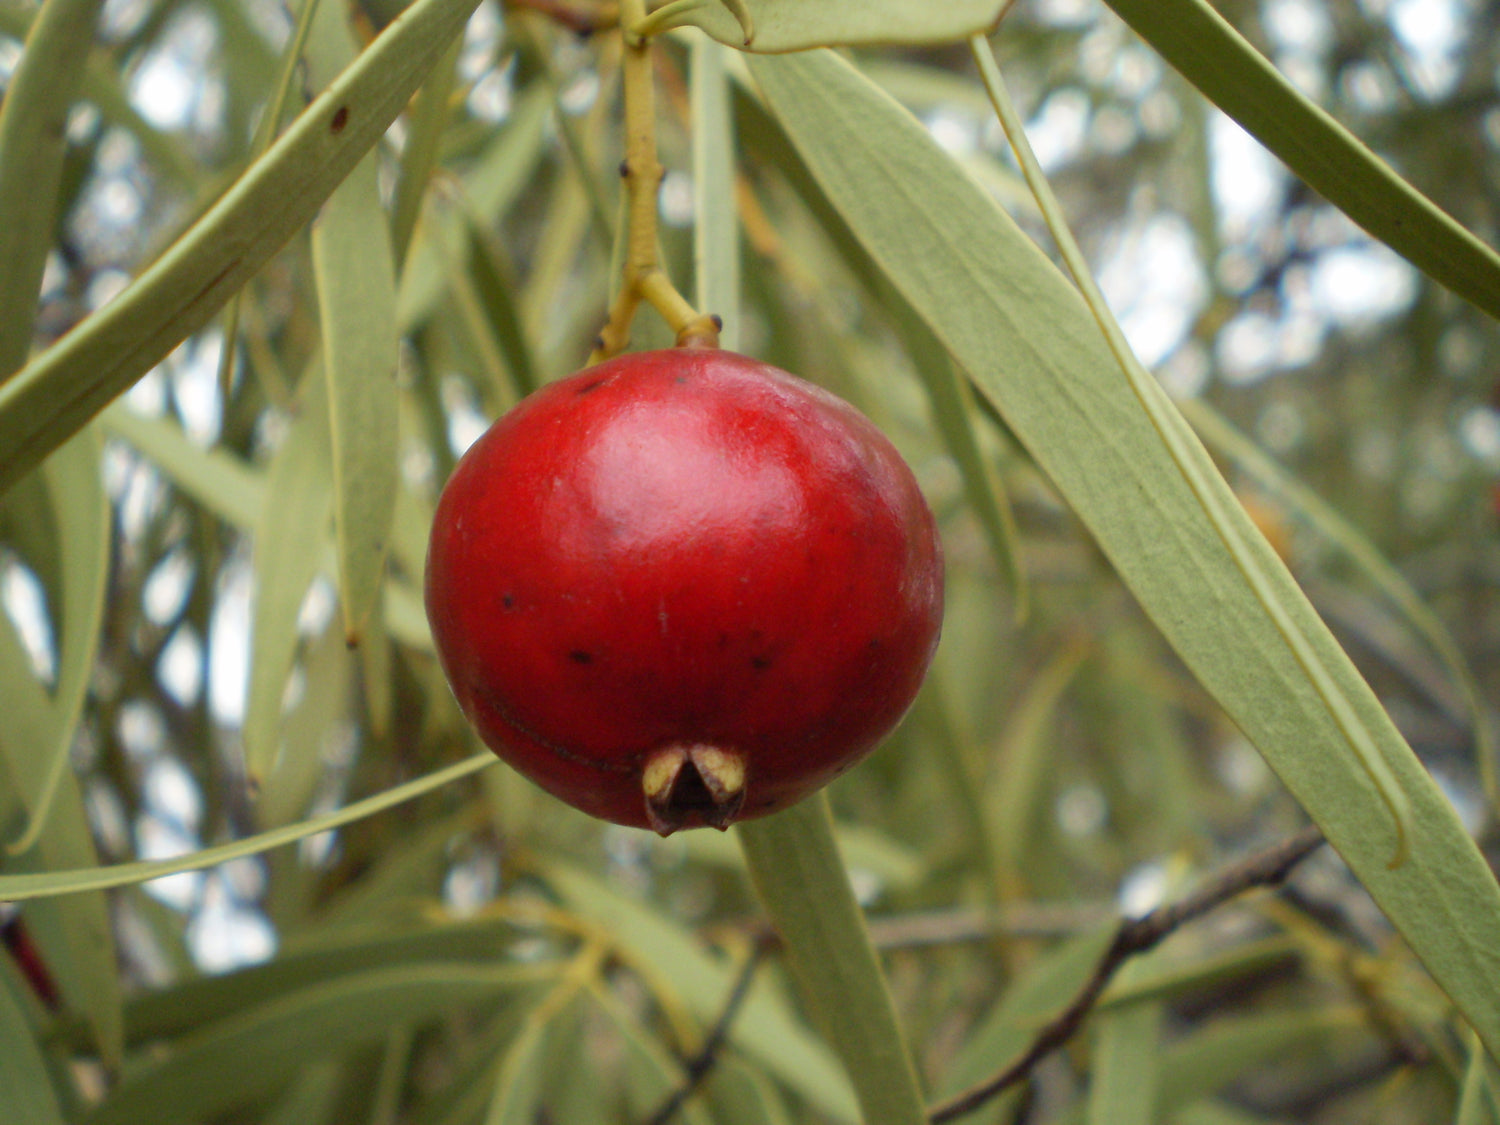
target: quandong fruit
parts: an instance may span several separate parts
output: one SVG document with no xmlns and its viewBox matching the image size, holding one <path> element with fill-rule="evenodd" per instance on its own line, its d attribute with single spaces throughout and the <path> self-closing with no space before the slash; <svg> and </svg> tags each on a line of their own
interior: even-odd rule
<svg viewBox="0 0 1500 1125">
<path fill-rule="evenodd" d="M 464 455 L 440 497 L 430 543 L 424 596 L 438 654 L 463 711 L 495 753 L 548 791 L 596 817 L 661 833 L 764 815 L 798 801 L 861 759 L 900 719 L 917 693 L 938 640 L 943 606 L 943 562 L 934 520 L 909 468 L 875 426 L 843 400 L 779 369 L 727 351 L 690 347 L 622 355 L 543 388 L 495 423 Z"/>
</svg>

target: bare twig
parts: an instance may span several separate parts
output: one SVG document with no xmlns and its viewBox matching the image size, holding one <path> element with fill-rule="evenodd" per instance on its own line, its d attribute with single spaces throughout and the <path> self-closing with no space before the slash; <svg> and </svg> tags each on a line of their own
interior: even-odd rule
<svg viewBox="0 0 1500 1125">
<path fill-rule="evenodd" d="M 1114 939 L 1089 978 L 1068 1006 L 1037 1034 L 1030 1047 L 1019 1059 L 985 1082 L 929 1111 L 929 1120 L 936 1125 L 963 1117 L 1029 1076 L 1036 1066 L 1073 1037 L 1118 969 L 1130 957 L 1149 950 L 1179 928 L 1250 888 L 1274 886 L 1282 882 L 1296 865 L 1325 841 L 1317 828 L 1308 828 L 1234 865 L 1177 902 L 1152 911 L 1138 919 L 1122 920 Z"/>
<path fill-rule="evenodd" d="M 698 1052 L 684 1062 L 685 1077 L 683 1083 L 674 1091 L 648 1120 L 647 1125 L 667 1125 L 706 1078 L 716 1064 L 733 1022 L 747 995 L 759 964 L 772 945 L 771 941 L 756 939 L 725 1004 L 724 1009 Z"/>
</svg>

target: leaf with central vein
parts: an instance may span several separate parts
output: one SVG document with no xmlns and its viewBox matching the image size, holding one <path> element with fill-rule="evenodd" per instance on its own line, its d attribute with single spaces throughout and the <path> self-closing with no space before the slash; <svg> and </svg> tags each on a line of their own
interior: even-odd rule
<svg viewBox="0 0 1500 1125">
<path fill-rule="evenodd" d="M 53 227 L 65 156 L 68 112 L 78 93 L 102 0 L 48 0 L 28 31 L 25 49 L 0 102 L 0 214 L 6 217 L 0 229 L 0 339 L 0 380 L 9 375 L 24 363 L 31 343 L 33 321 Z"/>
<path fill-rule="evenodd" d="M 316 98 L 263 157 L 255 162 L 225 195 L 122 294 L 35 359 L 0 390 L 0 491 L 4 490 L 200 327 L 299 230 L 388 127 L 476 6 L 476 0 L 415 0 L 325 92 Z"/>
<path fill-rule="evenodd" d="M 1231 557 L 1119 369 L 1077 292 L 1003 211 L 942 151 L 918 122 L 846 63 L 824 52 L 749 61 L 772 111 L 820 186 L 870 253 L 1044 468 L 1170 643 L 1303 804 L 1493 1052 L 1500 1052 L 1500 956 L 1500 889 L 1462 825 L 1268 544 L 1243 514 L 1207 456 L 1163 395 L 1167 415 L 1267 577 L 1272 595 L 1302 631 L 1411 803 L 1411 853 L 1403 865 L 1387 868 L 1394 844 L 1390 815 L 1320 696 Z"/>
<path fill-rule="evenodd" d="M 377 183 L 377 153 L 370 152 L 330 196 L 314 226 L 311 240 L 327 381 L 340 600 L 346 643 L 357 644 L 379 597 L 393 517 L 397 485 L 397 350 L 395 269 L 390 234 Z M 319 8 L 310 34 L 308 60 L 315 83 L 333 76 L 354 57 L 345 7 L 334 4 Z"/>
<path fill-rule="evenodd" d="M 862 0 L 858 4 L 840 0 L 744 0 L 744 10 L 754 34 L 747 44 L 745 24 L 722 0 L 708 2 L 682 5 L 681 15 L 665 21 L 658 30 L 676 26 L 695 25 L 722 43 L 735 48 L 770 53 L 796 51 L 822 46 L 869 44 L 919 45 L 952 42 L 992 27 L 1000 16 L 1004 0 L 944 0 L 936 5 L 929 0 Z"/>
</svg>

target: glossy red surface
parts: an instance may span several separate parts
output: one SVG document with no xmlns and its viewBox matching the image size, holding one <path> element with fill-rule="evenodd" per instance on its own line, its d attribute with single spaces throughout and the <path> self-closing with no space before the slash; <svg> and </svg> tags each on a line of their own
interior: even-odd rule
<svg viewBox="0 0 1500 1125">
<path fill-rule="evenodd" d="M 791 804 L 860 759 L 898 722 L 918 690 L 937 640 L 942 614 L 942 560 L 933 520 L 910 471 L 884 436 L 849 404 L 785 372 L 732 353 L 682 348 L 623 356 L 547 386 L 497 422 L 464 456 L 440 499 L 429 549 L 426 600 L 437 649 L 461 707 L 494 752 L 553 794 L 594 815 L 626 825 L 647 826 L 640 776 L 645 756 L 672 743 L 707 743 L 741 753 L 748 765 L 743 819 Z"/>
</svg>

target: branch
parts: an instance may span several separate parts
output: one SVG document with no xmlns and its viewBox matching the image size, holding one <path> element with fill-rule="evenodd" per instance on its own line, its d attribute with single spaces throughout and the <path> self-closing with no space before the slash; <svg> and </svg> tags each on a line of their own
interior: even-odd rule
<svg viewBox="0 0 1500 1125">
<path fill-rule="evenodd" d="M 706 1078 L 716 1064 L 734 1019 L 748 994 L 749 988 L 761 961 L 773 943 L 763 938 L 756 938 L 718 1019 L 698 1052 L 684 1062 L 685 1078 L 683 1082 L 648 1120 L 647 1125 L 667 1125 Z"/>
<path fill-rule="evenodd" d="M 1179 901 L 1152 911 L 1140 918 L 1122 920 L 1112 943 L 1098 962 L 1090 978 L 1063 1011 L 1045 1026 L 1022 1056 L 991 1079 L 929 1111 L 929 1120 L 935 1125 L 955 1120 L 977 1109 L 1013 1085 L 1026 1079 L 1040 1062 L 1068 1042 L 1077 1031 L 1120 966 L 1130 957 L 1150 950 L 1176 930 L 1250 888 L 1274 886 L 1284 881 L 1294 867 L 1325 841 L 1318 829 L 1312 826 L 1228 868 Z"/>
</svg>

